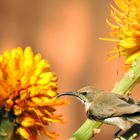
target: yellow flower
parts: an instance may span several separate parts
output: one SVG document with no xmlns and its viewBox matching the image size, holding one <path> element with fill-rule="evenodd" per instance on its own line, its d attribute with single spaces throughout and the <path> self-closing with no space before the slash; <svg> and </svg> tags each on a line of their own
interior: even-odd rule
<svg viewBox="0 0 140 140">
<path fill-rule="evenodd" d="M 15 123 L 16 131 L 23 139 L 32 140 L 36 140 L 36 135 L 39 130 L 43 130 L 47 136 L 54 138 L 54 134 L 45 130 L 45 126 L 50 122 L 62 122 L 60 116 L 56 116 L 52 113 L 55 111 L 54 106 L 56 105 L 63 104 L 63 101 L 56 101 L 55 97 L 57 94 L 56 90 L 57 88 L 56 79 L 57 81 L 56 75 L 50 71 L 50 66 L 46 60 L 42 59 L 40 54 L 34 55 L 30 47 L 26 47 L 24 51 L 20 48 L 16 48 L 11 51 L 5 51 L 3 55 L 0 56 L 0 111 L 4 113 L 2 115 L 8 114 L 8 117 Z"/>
<path fill-rule="evenodd" d="M 136 59 L 139 57 L 140 57 L 140 0 L 114 0 L 119 9 L 119 10 L 111 6 L 112 9 L 111 14 L 112 18 L 115 20 L 116 24 L 117 25 L 113 24 L 107 20 L 106 20 L 108 25 L 112 28 L 113 32 L 111 34 L 112 38 L 110 39 L 104 39 L 107 40 L 117 42 L 117 47 L 111 52 L 117 54 L 113 57 L 124 56 L 125 58 L 125 64 L 130 64 Z"/>
</svg>

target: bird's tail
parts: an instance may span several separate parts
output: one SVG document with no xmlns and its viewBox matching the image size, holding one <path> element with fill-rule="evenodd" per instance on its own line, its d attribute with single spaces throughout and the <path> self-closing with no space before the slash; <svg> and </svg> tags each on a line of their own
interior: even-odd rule
<svg viewBox="0 0 140 140">
<path fill-rule="evenodd" d="M 135 124 L 140 124 L 140 116 L 131 116 L 133 117 L 128 117 L 127 120 Z"/>
</svg>

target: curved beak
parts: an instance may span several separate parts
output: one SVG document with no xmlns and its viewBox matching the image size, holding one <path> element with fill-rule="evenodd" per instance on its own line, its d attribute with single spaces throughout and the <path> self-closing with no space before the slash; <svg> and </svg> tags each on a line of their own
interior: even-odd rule
<svg viewBox="0 0 140 140">
<path fill-rule="evenodd" d="M 56 97 L 58 98 L 62 96 L 68 95 L 69 96 L 74 96 L 78 97 L 77 92 L 63 92 L 65 93 L 58 94 Z"/>
</svg>

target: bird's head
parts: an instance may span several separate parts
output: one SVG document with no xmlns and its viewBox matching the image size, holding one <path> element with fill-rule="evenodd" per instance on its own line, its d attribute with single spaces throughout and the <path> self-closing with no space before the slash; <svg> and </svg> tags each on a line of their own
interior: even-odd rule
<svg viewBox="0 0 140 140">
<path fill-rule="evenodd" d="M 65 92 L 58 95 L 56 96 L 59 97 L 67 95 L 70 96 L 74 96 L 78 98 L 78 99 L 84 103 L 88 102 L 92 102 L 95 96 L 97 96 L 100 92 L 101 94 L 102 90 L 100 90 L 92 86 L 88 86 L 84 87 L 75 92 Z"/>
</svg>

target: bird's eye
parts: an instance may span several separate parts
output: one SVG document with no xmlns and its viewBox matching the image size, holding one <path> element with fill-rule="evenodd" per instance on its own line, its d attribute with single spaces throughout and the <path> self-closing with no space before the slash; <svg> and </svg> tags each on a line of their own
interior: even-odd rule
<svg viewBox="0 0 140 140">
<path fill-rule="evenodd" d="M 82 95 L 87 95 L 87 92 L 82 92 Z"/>
</svg>

